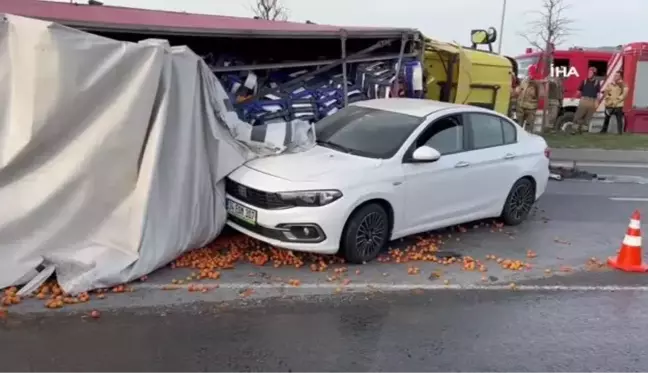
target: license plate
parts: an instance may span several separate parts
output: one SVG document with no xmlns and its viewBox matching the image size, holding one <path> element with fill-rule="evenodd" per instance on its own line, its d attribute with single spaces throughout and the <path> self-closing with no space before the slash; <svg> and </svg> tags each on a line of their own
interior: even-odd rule
<svg viewBox="0 0 648 373">
<path fill-rule="evenodd" d="M 227 198 L 226 202 L 226 206 L 227 212 L 231 215 L 248 223 L 255 225 L 257 218 L 257 211 L 249 208 Z"/>
</svg>

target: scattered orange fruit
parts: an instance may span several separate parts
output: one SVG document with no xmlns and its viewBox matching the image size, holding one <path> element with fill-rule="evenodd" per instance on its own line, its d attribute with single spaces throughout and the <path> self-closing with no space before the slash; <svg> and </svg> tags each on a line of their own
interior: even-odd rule
<svg viewBox="0 0 648 373">
<path fill-rule="evenodd" d="M 187 290 L 205 292 L 214 287 L 197 286 L 194 282 L 204 280 L 217 280 L 221 278 L 221 271 L 234 268 L 238 263 L 247 263 L 257 266 L 308 268 L 313 272 L 326 272 L 328 282 L 336 282 L 342 286 L 350 284 L 351 280 L 346 277 L 349 270 L 344 264 L 344 260 L 339 257 L 289 251 L 276 248 L 241 234 L 227 235 L 219 237 L 207 246 L 187 252 L 179 257 L 170 264 L 171 269 L 189 269 L 191 273 L 182 275 L 180 279 L 173 279 L 170 285 L 163 286 L 163 290 L 176 290 L 186 283 L 190 284 Z M 380 263 L 409 263 L 407 270 L 409 275 L 420 275 L 420 269 L 410 264 L 419 261 L 436 263 L 446 266 L 459 264 L 464 271 L 488 272 L 488 268 L 483 262 L 469 256 L 463 257 L 439 257 L 439 249 L 445 240 L 460 240 L 456 236 L 467 232 L 466 227 L 456 226 L 453 232 L 458 234 L 426 234 L 415 237 L 409 245 L 398 249 L 390 248 L 376 259 Z M 104 299 L 106 292 L 122 293 L 135 291 L 132 287 L 122 284 L 106 289 L 99 289 L 90 293 L 83 293 L 73 296 L 65 293 L 55 281 L 48 281 L 32 294 L 36 298 L 44 301 L 47 308 L 60 308 L 66 305 L 88 302 L 91 294 L 96 294 L 96 299 Z M 485 260 L 495 261 L 504 269 L 515 271 L 530 269 L 531 265 L 521 260 L 500 258 L 490 253 Z M 4 289 L 0 302 L 0 306 L 8 307 L 19 303 L 23 300 L 18 296 L 16 287 Z M 497 230 L 501 231 L 503 227 L 502 223 L 494 222 L 480 226 L 490 226 L 493 231 Z M 250 296 L 255 290 L 249 289 L 240 292 L 241 297 Z M 592 258 L 588 263 L 591 267 L 600 266 L 599 262 Z M 300 280 L 288 280 L 292 286 L 300 286 Z M 536 257 L 536 253 L 527 249 L 527 258 Z M 442 277 L 441 275 L 432 273 L 430 279 Z M 359 269 L 352 269 L 357 276 L 363 272 Z M 148 276 L 144 275 L 138 281 L 148 281 Z M 444 280 L 445 285 L 449 284 L 450 280 Z M 390 276 L 385 271 L 382 276 Z M 480 228 L 478 224 L 472 228 Z M 400 242 L 410 242 L 409 239 Z"/>
</svg>

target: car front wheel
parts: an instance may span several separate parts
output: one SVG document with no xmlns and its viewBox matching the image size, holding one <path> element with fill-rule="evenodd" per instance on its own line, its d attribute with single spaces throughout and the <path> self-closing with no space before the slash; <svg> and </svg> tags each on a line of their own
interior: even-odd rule
<svg viewBox="0 0 648 373">
<path fill-rule="evenodd" d="M 511 189 L 505 203 L 501 217 L 505 224 L 513 226 L 521 224 L 528 216 L 535 202 L 535 185 L 530 179 L 525 178 L 517 181 Z"/>
<path fill-rule="evenodd" d="M 372 203 L 364 206 L 359 209 L 352 214 L 346 224 L 343 233 L 341 241 L 341 253 L 347 262 L 355 264 L 360 264 L 368 262 L 376 258 L 387 243 L 389 238 L 389 218 L 387 213 L 380 205 Z"/>
</svg>

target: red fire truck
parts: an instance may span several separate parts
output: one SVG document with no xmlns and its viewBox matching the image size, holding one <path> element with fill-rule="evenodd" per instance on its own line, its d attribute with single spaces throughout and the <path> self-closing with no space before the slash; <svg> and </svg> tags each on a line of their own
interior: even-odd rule
<svg viewBox="0 0 648 373">
<path fill-rule="evenodd" d="M 648 42 L 637 42 L 626 44 L 620 51 L 613 56 L 609 65 L 608 76 L 604 84 L 609 84 L 613 75 L 618 71 L 623 71 L 623 78 L 629 89 L 628 96 L 625 102 L 624 110 L 626 120 L 625 131 L 633 133 L 648 133 Z"/>
<path fill-rule="evenodd" d="M 604 89 L 610 83 L 615 73 L 619 71 L 623 71 L 623 78 L 629 89 L 624 109 L 626 120 L 625 131 L 633 133 L 648 133 L 648 42 L 636 42 L 617 47 L 592 49 L 574 48 L 554 51 L 553 62 L 549 74 L 564 76 L 564 100 L 558 120 L 559 124 L 571 122 L 579 101 L 577 90 L 582 80 L 586 78 L 588 67 L 596 67 Z M 532 71 L 535 79 L 540 79 L 549 75 L 543 71 L 542 53 L 527 48 L 527 53 L 515 58 L 518 65 L 519 79 L 525 78 L 528 71 Z M 600 126 L 605 109 L 601 101 L 590 129 Z M 544 102 L 540 102 L 540 111 Z M 612 124 L 610 129 L 617 128 Z M 538 115 L 539 121 L 542 115 Z"/>
<path fill-rule="evenodd" d="M 527 77 L 528 72 L 531 71 L 534 79 L 542 79 L 550 75 L 563 77 L 564 95 L 563 103 L 557 122 L 561 124 L 571 122 L 579 102 L 578 91 L 579 85 L 587 76 L 587 72 L 590 67 L 596 67 L 599 80 L 604 80 L 611 60 L 616 53 L 615 48 L 603 48 L 589 49 L 576 47 L 565 50 L 554 50 L 553 57 L 553 63 L 547 73 L 544 69 L 543 53 L 528 48 L 525 54 L 515 57 L 518 67 L 518 77 L 520 81 Z M 537 119 L 541 121 L 541 113 L 544 103 L 541 99 Z M 595 117 L 603 117 L 602 109 Z"/>
</svg>

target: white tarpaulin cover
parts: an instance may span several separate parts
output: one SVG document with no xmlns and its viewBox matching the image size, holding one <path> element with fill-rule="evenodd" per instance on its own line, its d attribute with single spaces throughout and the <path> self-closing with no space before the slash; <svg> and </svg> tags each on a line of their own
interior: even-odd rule
<svg viewBox="0 0 648 373">
<path fill-rule="evenodd" d="M 165 41 L 148 40 L 137 43 L 119 42 L 48 22 L 8 15 L 0 21 L 0 288 L 29 281 L 36 275 L 35 268 L 42 264 L 54 266 L 59 281 L 65 291 L 72 293 L 123 283 L 140 277 L 167 263 L 188 249 L 202 246 L 215 238 L 224 227 L 225 218 L 223 177 L 256 155 L 298 150 L 313 142 L 312 126 L 301 122 L 281 125 L 280 131 L 291 130 L 286 142 L 271 140 L 268 147 L 249 141 L 250 126 L 238 119 L 227 99 L 224 89 L 199 57 L 186 47 L 170 47 Z"/>
</svg>

